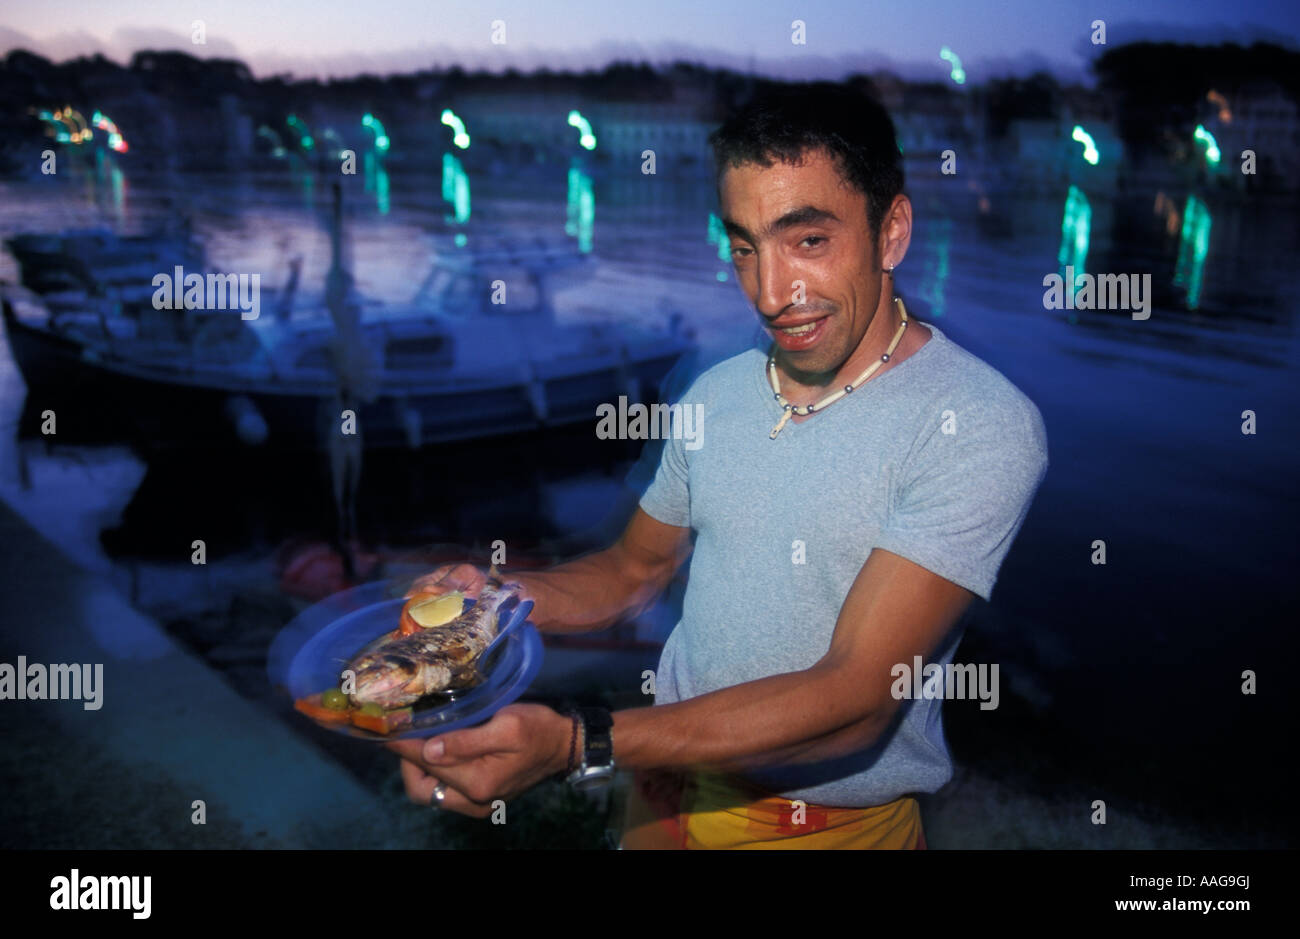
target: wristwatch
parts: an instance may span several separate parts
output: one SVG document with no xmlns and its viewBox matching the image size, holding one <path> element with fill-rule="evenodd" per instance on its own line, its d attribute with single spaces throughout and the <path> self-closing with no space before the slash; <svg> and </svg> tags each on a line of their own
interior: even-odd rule
<svg viewBox="0 0 1300 939">
<path fill-rule="evenodd" d="M 584 725 L 584 742 L 581 762 L 567 777 L 568 782 L 578 791 L 587 791 L 609 784 L 613 778 L 615 766 L 613 757 L 611 732 L 613 723 L 610 711 L 604 708 L 577 708 L 573 712 Z"/>
</svg>

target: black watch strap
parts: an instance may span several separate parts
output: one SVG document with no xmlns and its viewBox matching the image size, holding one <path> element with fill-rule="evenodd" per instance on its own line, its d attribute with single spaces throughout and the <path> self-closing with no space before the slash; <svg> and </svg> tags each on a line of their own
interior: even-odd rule
<svg viewBox="0 0 1300 939">
<path fill-rule="evenodd" d="M 591 767 L 608 767 L 613 763 L 611 730 L 613 725 L 612 715 L 609 710 L 604 708 L 578 708 L 577 712 L 584 725 L 584 742 L 583 765 Z"/>
</svg>

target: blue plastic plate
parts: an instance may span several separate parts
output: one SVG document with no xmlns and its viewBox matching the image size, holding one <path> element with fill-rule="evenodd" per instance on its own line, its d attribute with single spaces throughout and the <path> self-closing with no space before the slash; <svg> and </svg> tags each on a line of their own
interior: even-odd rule
<svg viewBox="0 0 1300 939">
<path fill-rule="evenodd" d="M 397 627 L 404 598 L 393 596 L 390 584 L 370 583 L 336 594 L 305 610 L 281 632 L 271 646 L 267 669 L 273 684 L 283 685 L 295 700 L 338 686 L 341 671 L 367 646 Z M 317 722 L 319 726 L 357 738 L 379 741 L 425 737 L 484 722 L 501 709 L 521 697 L 540 670 L 544 650 L 539 633 L 527 617 L 533 602 L 525 600 L 499 611 L 498 635 L 477 661 L 484 666 L 482 682 L 469 689 L 455 693 L 454 697 L 439 695 L 415 703 L 412 725 L 392 734 L 378 734 L 353 725 Z M 464 609 L 469 610 L 475 601 L 467 599 Z"/>
</svg>

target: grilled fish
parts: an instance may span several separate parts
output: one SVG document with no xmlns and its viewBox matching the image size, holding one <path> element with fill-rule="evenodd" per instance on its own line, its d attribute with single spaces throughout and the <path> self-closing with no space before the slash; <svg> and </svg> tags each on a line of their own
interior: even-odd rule
<svg viewBox="0 0 1300 939">
<path fill-rule="evenodd" d="M 348 666 L 355 675 L 355 690 L 350 697 L 355 705 L 374 703 L 388 709 L 404 707 L 427 695 L 446 690 L 472 673 L 475 661 L 497 635 L 499 609 L 523 590 L 518 583 L 502 584 L 493 569 L 472 608 L 454 620 L 442 626 L 425 629 L 411 635 L 393 639 L 357 657 Z"/>
</svg>

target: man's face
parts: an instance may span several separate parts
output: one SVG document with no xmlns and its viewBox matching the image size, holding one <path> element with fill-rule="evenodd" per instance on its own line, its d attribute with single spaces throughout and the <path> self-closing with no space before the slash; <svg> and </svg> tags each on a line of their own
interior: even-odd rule
<svg viewBox="0 0 1300 939">
<path fill-rule="evenodd" d="M 883 278 L 876 238 L 869 229 L 866 196 L 850 186 L 829 154 L 821 150 L 806 151 L 799 167 L 776 161 L 768 168 L 753 163 L 727 169 L 720 182 L 721 215 L 728 231 L 740 285 L 763 319 L 764 325 L 778 346 L 778 359 L 785 371 L 805 376 L 833 376 L 858 348 L 879 306 Z"/>
</svg>

